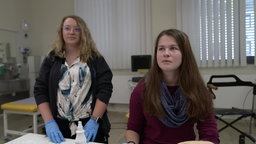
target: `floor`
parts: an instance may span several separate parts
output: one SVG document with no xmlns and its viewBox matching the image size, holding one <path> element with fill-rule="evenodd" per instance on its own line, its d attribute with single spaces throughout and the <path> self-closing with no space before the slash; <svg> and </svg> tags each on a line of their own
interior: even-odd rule
<svg viewBox="0 0 256 144">
<path fill-rule="evenodd" d="M 109 113 L 109 117 L 112 124 L 112 128 L 110 134 L 110 144 L 121 144 L 125 142 L 124 135 L 125 135 L 126 123 L 125 112 L 121 112 L 111 111 Z M 221 144 L 238 144 L 239 138 L 239 133 L 232 129 L 233 128 L 228 128 L 221 132 L 220 131 L 220 136 Z M 20 129 L 26 127 L 32 122 L 30 116 L 10 115 L 9 118 L 11 123 L 10 127 Z M 244 120 L 240 122 L 235 125 L 240 129 L 244 131 L 248 131 L 249 120 Z M 3 129 L 3 119 L 1 114 L 0 116 L 0 144 L 4 144 Z M 254 144 L 250 140 L 246 138 L 246 144 Z M 8 136 L 9 140 L 16 138 L 16 136 Z M 253 132 L 254 136 L 256 137 L 255 129 L 256 129 L 254 125 Z M 220 122 L 217 123 L 220 128 L 223 124 Z"/>
</svg>

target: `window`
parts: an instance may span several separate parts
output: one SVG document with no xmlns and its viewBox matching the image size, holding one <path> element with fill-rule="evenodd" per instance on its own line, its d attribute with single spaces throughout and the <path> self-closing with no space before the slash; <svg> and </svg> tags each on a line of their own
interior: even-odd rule
<svg viewBox="0 0 256 144">
<path fill-rule="evenodd" d="M 246 49 L 247 63 L 249 64 L 253 64 L 255 60 L 254 61 L 255 53 L 255 10 L 256 12 L 255 7 L 254 0 L 246 0 L 246 15 L 245 19 L 246 31 Z"/>
<path fill-rule="evenodd" d="M 255 63 L 255 15 L 255 8 L 254 10 L 255 5 L 254 0 L 247 0 L 243 1 L 239 0 L 181 0 L 177 2 L 178 6 L 177 10 L 178 18 L 178 28 L 182 30 L 188 34 L 199 66 L 202 67 L 221 67 L 244 66 Z"/>
<path fill-rule="evenodd" d="M 246 0 L 246 17 L 245 21 L 246 27 L 246 55 L 249 56 L 255 56 L 255 34 L 254 36 L 255 32 L 255 20 L 254 16 L 255 18 L 254 7 L 254 0 Z"/>
</svg>

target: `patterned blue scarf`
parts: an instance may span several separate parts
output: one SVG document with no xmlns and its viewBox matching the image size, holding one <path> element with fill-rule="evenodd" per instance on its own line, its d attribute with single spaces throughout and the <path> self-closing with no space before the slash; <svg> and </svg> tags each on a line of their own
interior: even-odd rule
<svg viewBox="0 0 256 144">
<path fill-rule="evenodd" d="M 163 118 L 159 118 L 160 121 L 165 125 L 169 127 L 177 128 L 178 127 L 185 123 L 188 119 L 188 117 L 186 114 L 186 100 L 184 94 L 183 96 L 179 88 L 176 91 L 174 95 L 171 95 L 165 83 L 163 82 L 162 81 L 161 88 L 161 98 L 160 96 L 161 103 L 167 116 Z"/>
</svg>

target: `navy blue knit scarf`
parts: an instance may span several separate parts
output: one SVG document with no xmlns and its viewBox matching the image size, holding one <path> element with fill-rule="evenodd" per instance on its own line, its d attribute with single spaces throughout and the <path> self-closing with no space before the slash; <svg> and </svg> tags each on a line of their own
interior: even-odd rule
<svg viewBox="0 0 256 144">
<path fill-rule="evenodd" d="M 188 119 L 188 117 L 186 114 L 186 100 L 184 94 L 183 96 L 179 88 L 176 91 L 174 95 L 172 95 L 170 94 L 166 85 L 164 82 L 162 82 L 161 87 L 161 98 L 160 96 L 161 103 L 167 116 L 163 118 L 159 118 L 160 121 L 166 126 L 175 128 L 180 126 L 185 123 Z"/>
</svg>

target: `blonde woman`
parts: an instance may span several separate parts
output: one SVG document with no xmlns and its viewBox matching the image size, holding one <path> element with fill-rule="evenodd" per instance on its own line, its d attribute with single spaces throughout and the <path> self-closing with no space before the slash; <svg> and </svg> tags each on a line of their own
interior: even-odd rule
<svg viewBox="0 0 256 144">
<path fill-rule="evenodd" d="M 46 135 L 49 137 L 52 142 L 57 143 L 64 141 L 64 138 L 75 138 L 75 133 L 78 121 L 82 121 L 85 131 L 87 141 L 93 141 L 103 143 L 108 143 L 110 124 L 107 115 L 107 105 L 111 96 L 113 87 L 112 84 L 112 73 L 107 63 L 97 49 L 86 24 L 83 19 L 77 16 L 71 15 L 63 18 L 59 27 L 56 41 L 54 44 L 53 49 L 44 60 L 41 66 L 40 72 L 35 84 L 34 91 L 35 98 L 45 124 Z"/>
</svg>

